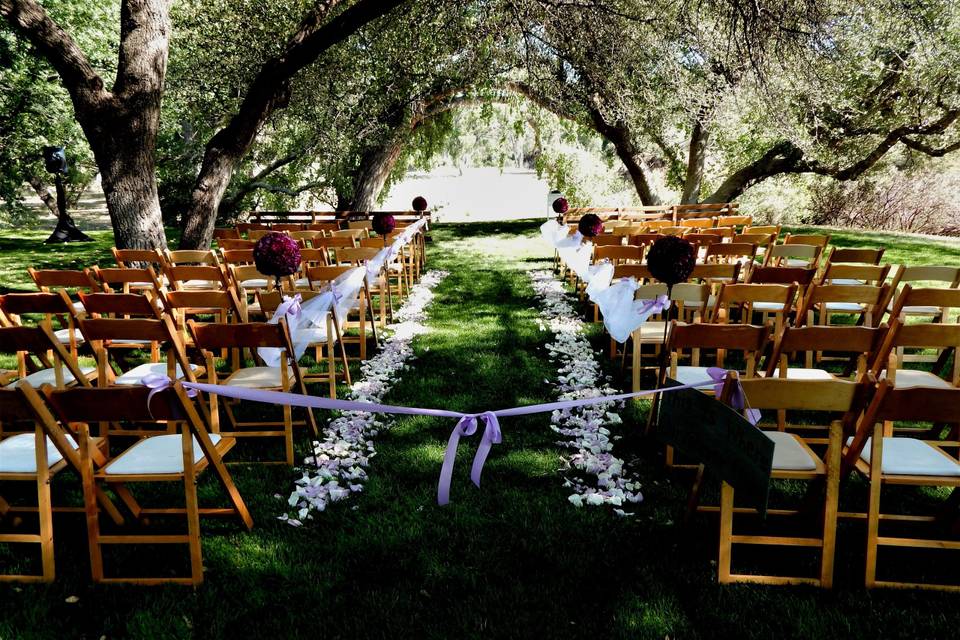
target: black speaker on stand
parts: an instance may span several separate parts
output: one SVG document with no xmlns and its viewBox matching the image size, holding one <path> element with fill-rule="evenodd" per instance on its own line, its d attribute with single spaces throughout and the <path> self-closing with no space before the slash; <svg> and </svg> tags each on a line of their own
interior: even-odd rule
<svg viewBox="0 0 960 640">
<path fill-rule="evenodd" d="M 93 240 L 77 228 L 72 218 L 67 211 L 66 193 L 64 185 L 63 178 L 67 171 L 67 162 L 65 152 L 65 147 L 48 146 L 43 148 L 43 154 L 46 170 L 54 174 L 58 214 L 58 222 L 54 231 L 44 243 L 60 243 L 81 241 L 86 243 Z"/>
</svg>

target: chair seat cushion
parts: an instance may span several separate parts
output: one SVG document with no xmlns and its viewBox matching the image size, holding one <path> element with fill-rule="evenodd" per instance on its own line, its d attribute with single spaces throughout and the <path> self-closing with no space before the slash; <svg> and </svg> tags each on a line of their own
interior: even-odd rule
<svg viewBox="0 0 960 640">
<path fill-rule="evenodd" d="M 707 367 L 695 366 L 677 366 L 677 374 L 674 379 L 683 384 L 691 384 L 703 382 L 712 380 L 707 372 Z M 704 390 L 712 391 L 712 387 L 704 387 Z"/>
<path fill-rule="evenodd" d="M 788 367 L 787 372 L 787 379 L 804 380 L 832 380 L 837 379 L 831 373 L 823 369 L 795 367 Z M 777 378 L 780 376 L 779 368 L 776 368 L 772 377 Z"/>
<path fill-rule="evenodd" d="M 63 329 L 60 329 L 53 332 L 56 339 L 62 344 L 70 344 L 70 335 L 71 331 L 68 327 Z M 82 335 L 79 331 L 73 330 L 75 343 L 80 344 L 84 343 L 84 339 Z"/>
<path fill-rule="evenodd" d="M 263 278 L 254 278 L 241 281 L 239 285 L 243 288 L 262 289 L 268 287 L 269 283 L 267 279 Z"/>
<path fill-rule="evenodd" d="M 764 431 L 764 435 L 774 442 L 775 447 L 774 451 L 772 468 L 776 470 L 789 471 L 814 471 L 817 467 L 817 460 L 802 443 L 799 437 L 794 434 L 777 431 Z"/>
<path fill-rule="evenodd" d="M 172 474 L 184 472 L 181 434 L 167 434 L 148 437 L 139 441 L 104 467 L 104 473 L 108 475 L 139 474 Z M 205 457 L 195 436 L 193 437 L 193 455 L 195 464 Z M 208 434 L 215 446 L 222 437 L 218 434 Z"/>
<path fill-rule="evenodd" d="M 896 388 L 900 389 L 922 387 L 922 388 L 949 389 L 955 388 L 949 382 L 929 372 L 919 370 L 907 369 L 897 369 L 894 376 Z M 886 377 L 886 369 L 880 375 L 881 380 Z"/>
<path fill-rule="evenodd" d="M 32 373 L 21 379 L 32 387 L 38 388 L 45 384 L 56 385 L 56 374 L 54 368 L 49 368 L 36 372 Z M 76 381 L 68 369 L 64 368 L 63 373 L 64 384 L 70 384 Z M 89 375 L 97 370 L 92 367 L 81 367 L 81 372 L 85 375 Z M 7 384 L 8 388 L 13 387 L 17 382 Z"/>
<path fill-rule="evenodd" d="M 35 450 L 35 433 L 24 433 L 12 436 L 0 441 L 0 473 L 35 473 L 37 470 Z M 59 451 L 54 445 L 51 439 L 47 436 L 47 464 L 49 468 L 60 462 L 63 458 Z M 77 449 L 78 445 L 72 437 L 67 434 L 66 438 L 73 449 Z"/>
<path fill-rule="evenodd" d="M 861 313 L 865 310 L 864 306 L 858 303 L 846 302 L 826 302 L 824 305 L 827 311 L 853 313 Z"/>
<path fill-rule="evenodd" d="M 752 308 L 754 312 L 778 312 L 783 311 L 784 306 L 782 303 L 766 302 L 761 301 L 753 303 Z"/>
<path fill-rule="evenodd" d="M 278 388 L 282 386 L 281 377 L 281 369 L 278 367 L 249 367 L 238 370 L 221 383 L 228 386 L 235 386 L 249 388 Z"/>
<path fill-rule="evenodd" d="M 192 279 L 180 283 L 180 287 L 185 290 L 216 290 L 220 289 L 220 282 L 216 280 Z"/>
<path fill-rule="evenodd" d="M 830 280 L 830 284 L 834 285 L 853 286 L 861 286 L 865 284 L 865 281 L 857 279 L 851 278 L 835 278 Z"/>
<path fill-rule="evenodd" d="M 925 315 L 934 316 L 942 312 L 942 307 L 930 306 L 904 306 L 901 312 L 910 315 Z M 887 310 L 888 312 L 892 312 L 896 300 L 892 300 L 888 305 Z"/>
<path fill-rule="evenodd" d="M 786 261 L 786 266 L 791 267 L 799 267 L 806 268 L 811 266 L 813 260 L 807 259 L 788 258 Z"/>
<path fill-rule="evenodd" d="M 937 448 L 923 441 L 906 437 L 884 437 L 882 444 L 882 473 L 886 475 L 939 476 L 960 476 L 960 463 L 952 459 Z M 860 457 L 869 464 L 871 456 L 872 438 L 868 438 Z M 848 438 L 847 444 L 852 443 L 852 438 Z"/>
<path fill-rule="evenodd" d="M 144 363 L 124 373 L 116 378 L 115 384 L 123 386 L 137 385 L 141 384 L 141 379 L 148 375 L 154 375 L 167 376 L 167 364 L 162 362 L 157 363 Z M 178 378 L 182 378 L 184 374 L 180 365 L 176 365 L 176 374 Z M 191 370 L 195 372 L 199 369 L 198 365 L 190 363 Z"/>
</svg>

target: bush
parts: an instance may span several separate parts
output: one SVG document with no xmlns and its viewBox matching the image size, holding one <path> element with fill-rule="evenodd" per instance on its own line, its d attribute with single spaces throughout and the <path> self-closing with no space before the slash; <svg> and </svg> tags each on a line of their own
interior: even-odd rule
<svg viewBox="0 0 960 640">
<path fill-rule="evenodd" d="M 942 235 L 956 235 L 960 229 L 960 205 L 955 198 L 960 186 L 960 177 L 955 173 L 925 172 L 913 175 L 898 170 L 879 177 L 863 179 L 854 182 L 818 181 L 810 187 L 809 213 L 802 217 L 802 222 L 809 224 Z"/>
</svg>

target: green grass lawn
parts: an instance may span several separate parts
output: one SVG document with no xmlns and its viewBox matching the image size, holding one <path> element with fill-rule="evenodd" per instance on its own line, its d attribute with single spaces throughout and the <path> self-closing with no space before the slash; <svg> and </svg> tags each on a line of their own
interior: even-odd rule
<svg viewBox="0 0 960 640">
<path fill-rule="evenodd" d="M 713 563 L 718 539 L 714 520 L 704 515 L 689 528 L 678 525 L 687 486 L 685 476 L 668 476 L 660 462 L 660 448 L 641 439 L 643 407 L 626 413 L 617 455 L 631 461 L 643 480 L 645 500 L 632 518 L 617 518 L 608 508 L 573 508 L 558 470 L 562 453 L 544 415 L 503 420 L 504 443 L 495 448 L 485 470 L 482 491 L 469 484 L 468 473 L 476 438 L 466 439 L 457 461 L 450 506 L 435 505 L 436 480 L 452 420 L 405 417 L 380 436 L 363 493 L 336 504 L 300 530 L 276 521 L 294 478 L 282 467 L 232 466 L 232 473 L 253 514 L 256 529 L 246 534 L 231 522 L 203 521 L 206 581 L 200 588 L 95 586 L 89 580 L 85 534 L 80 516 L 62 515 L 56 521 L 58 580 L 50 586 L 0 585 L 0 638 L 181 638 L 188 637 L 393 638 L 499 638 L 546 637 L 649 638 L 939 638 L 955 632 L 960 620 L 955 596 L 908 592 L 866 592 L 860 585 L 864 525 L 844 522 L 840 531 L 836 590 L 718 586 Z M 555 369 L 543 348 L 553 335 L 539 331 L 527 271 L 549 266 L 550 251 L 539 241 L 536 222 L 438 226 L 429 249 L 430 267 L 450 270 L 430 310 L 431 333 L 416 339 L 417 357 L 385 401 L 398 404 L 472 411 L 554 400 Z M 25 266 L 105 260 L 110 240 L 53 250 L 37 245 L 46 235 L 0 233 L 0 285 L 29 289 Z M 886 243 L 892 261 L 960 264 L 960 244 L 836 232 L 837 243 L 848 246 Z M 136 558 L 151 569 L 174 563 L 172 549 L 148 550 Z M 76 494 L 76 485 L 66 472 L 55 480 L 55 495 Z M 923 557 L 959 567 L 955 554 Z M 621 388 L 628 383 L 612 363 L 609 370 Z M 209 478 L 201 484 L 204 496 L 216 494 Z M 598 349 L 605 343 L 594 326 L 590 334 Z M 11 561 L 0 548 L 0 565 Z M 901 567 L 915 561 L 904 553 Z"/>
</svg>

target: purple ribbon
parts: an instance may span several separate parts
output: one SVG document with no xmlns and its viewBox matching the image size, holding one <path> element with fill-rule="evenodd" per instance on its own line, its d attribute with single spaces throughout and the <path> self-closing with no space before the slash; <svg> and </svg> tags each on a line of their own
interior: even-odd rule
<svg viewBox="0 0 960 640">
<path fill-rule="evenodd" d="M 151 389 L 148 395 L 147 400 L 148 411 L 150 411 L 151 402 L 154 396 L 159 392 L 172 387 L 174 382 L 171 378 L 165 375 L 155 374 L 148 374 L 140 379 L 140 384 Z M 188 397 L 194 398 L 198 395 L 195 389 L 184 387 Z M 153 415 L 151 410 L 151 416 Z"/>
<path fill-rule="evenodd" d="M 671 306 L 671 301 L 668 295 L 664 294 L 660 294 L 654 299 L 642 301 L 641 306 L 637 308 L 637 314 L 642 316 L 645 318 L 651 315 L 662 313 Z"/>
<path fill-rule="evenodd" d="M 609 403 L 687 389 L 714 386 L 717 380 L 712 379 L 702 382 L 634 392 L 537 404 L 472 414 L 439 409 L 417 408 L 303 395 L 295 393 L 263 390 L 201 383 L 181 382 L 183 388 L 240 400 L 329 410 L 455 418 L 459 420 L 448 441 L 438 486 L 438 504 L 448 504 L 450 487 L 457 448 L 461 437 L 474 435 L 477 429 L 477 420 L 482 419 L 485 424 L 484 432 L 471 469 L 471 479 L 478 488 L 483 468 L 493 444 L 502 443 L 502 435 L 499 422 L 500 418 L 552 412 L 604 403 Z"/>
<path fill-rule="evenodd" d="M 290 318 L 298 318 L 301 313 L 301 304 L 302 298 L 301 294 L 298 293 L 291 297 L 284 296 L 282 303 L 276 309 L 275 314 L 279 317 L 286 316 Z"/>
<path fill-rule="evenodd" d="M 735 377 L 733 390 L 730 399 L 730 406 L 737 411 L 745 411 L 745 417 L 754 427 L 759 421 L 762 413 L 756 409 L 748 408 L 746 396 L 739 379 Z M 717 398 L 721 398 L 728 371 L 720 367 L 708 367 L 707 372 L 714 382 L 714 393 Z"/>
</svg>

